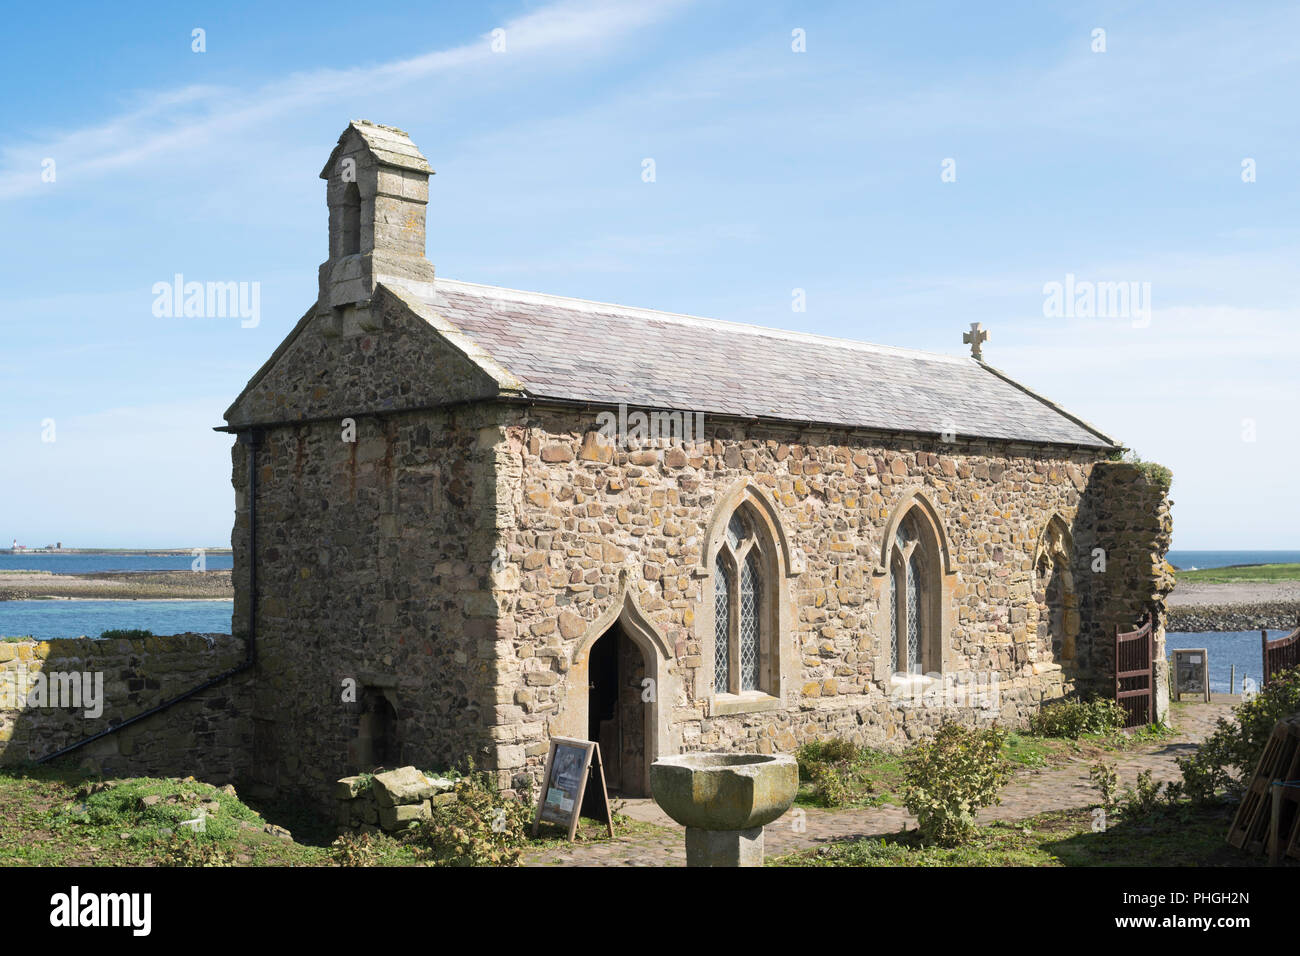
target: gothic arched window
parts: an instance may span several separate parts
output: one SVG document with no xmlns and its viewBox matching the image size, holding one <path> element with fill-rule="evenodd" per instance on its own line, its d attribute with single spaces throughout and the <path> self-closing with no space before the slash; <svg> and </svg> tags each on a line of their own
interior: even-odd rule
<svg viewBox="0 0 1300 956">
<path fill-rule="evenodd" d="M 713 563 L 714 615 L 714 689 L 717 694 L 738 694 L 755 691 L 773 693 L 772 673 L 774 656 L 772 633 L 774 627 L 768 597 L 771 590 L 767 579 L 773 556 L 773 547 L 762 532 L 762 525 L 743 506 L 731 514 Z"/>
<path fill-rule="evenodd" d="M 914 507 L 898 522 L 889 552 L 890 644 L 889 662 L 894 673 L 920 674 L 936 672 L 941 669 L 940 625 L 938 603 L 940 586 L 937 547 L 922 517 Z"/>
</svg>

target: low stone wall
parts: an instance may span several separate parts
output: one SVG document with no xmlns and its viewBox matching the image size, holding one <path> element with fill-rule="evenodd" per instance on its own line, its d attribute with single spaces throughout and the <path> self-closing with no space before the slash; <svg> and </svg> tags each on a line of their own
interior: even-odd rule
<svg viewBox="0 0 1300 956">
<path fill-rule="evenodd" d="M 373 833 L 382 831 L 391 833 L 407 828 L 411 822 L 431 819 L 434 807 L 457 802 L 458 797 L 454 790 L 454 781 L 442 778 L 432 778 L 413 767 L 405 767 L 368 777 L 363 775 L 346 777 L 337 781 L 335 793 L 338 803 L 338 834 L 354 832 Z"/>
<path fill-rule="evenodd" d="M 1300 613 L 1300 603 L 1283 601 L 1251 604 L 1173 606 L 1169 607 L 1167 630 L 1177 632 L 1203 632 L 1259 630 L 1264 629 L 1293 631 L 1297 626 L 1297 617 Z"/>
<path fill-rule="evenodd" d="M 230 634 L 190 634 L 101 640 L 89 638 L 0 642 L 0 764 L 16 764 L 35 760 L 146 711 L 244 662 L 246 642 Z M 252 735 L 238 705 L 246 674 L 241 674 L 69 755 L 86 768 L 108 775 L 194 775 L 217 784 L 235 780 L 247 764 Z"/>
</svg>

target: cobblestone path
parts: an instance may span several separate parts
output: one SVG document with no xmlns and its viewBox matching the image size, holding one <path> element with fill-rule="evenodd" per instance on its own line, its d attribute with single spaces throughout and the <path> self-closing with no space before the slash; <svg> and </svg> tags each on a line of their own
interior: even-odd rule
<svg viewBox="0 0 1300 956">
<path fill-rule="evenodd" d="M 626 800 L 621 810 L 626 816 L 657 826 L 606 843 L 576 844 L 524 854 L 524 865 L 615 866 L 685 866 L 683 829 L 663 814 L 651 799 Z M 868 836 L 884 836 L 915 825 L 915 819 L 902 807 L 890 806 L 844 810 L 804 809 L 804 832 L 795 831 L 793 811 L 765 827 L 765 855 L 777 856 L 829 842 Z M 984 822 L 1021 819 L 1049 811 L 1094 805 L 1098 795 L 1089 778 L 1090 759 L 1079 757 L 1047 769 L 1019 771 L 1002 792 L 1002 804 L 984 809 L 978 816 Z M 1122 787 L 1132 785 L 1140 772 L 1149 769 L 1157 782 L 1181 779 L 1174 758 L 1189 753 L 1212 729 L 1218 717 L 1227 716 L 1239 698 L 1215 694 L 1212 703 L 1173 704 L 1171 721 L 1177 735 L 1144 745 L 1128 752 L 1107 754 L 1105 759 L 1116 767 Z"/>
</svg>

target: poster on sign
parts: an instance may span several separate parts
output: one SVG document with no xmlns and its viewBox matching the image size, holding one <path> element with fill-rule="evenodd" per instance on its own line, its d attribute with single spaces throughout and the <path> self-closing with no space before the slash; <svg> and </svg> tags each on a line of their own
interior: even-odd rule
<svg viewBox="0 0 1300 956">
<path fill-rule="evenodd" d="M 545 768 L 543 783 L 532 831 L 536 836 L 540 823 L 547 822 L 567 827 L 569 841 L 574 839 L 579 818 L 583 810 L 585 796 L 589 814 L 606 823 L 611 838 L 613 834 L 612 821 L 598 744 L 592 741 L 555 737 L 551 741 Z M 592 793 L 588 795 L 588 783 L 594 779 Z"/>
<path fill-rule="evenodd" d="M 1173 668 L 1174 700 L 1181 701 L 1183 693 L 1201 697 L 1207 702 L 1211 701 L 1208 676 L 1208 654 L 1206 648 L 1199 649 L 1177 649 L 1173 651 Z"/>
</svg>

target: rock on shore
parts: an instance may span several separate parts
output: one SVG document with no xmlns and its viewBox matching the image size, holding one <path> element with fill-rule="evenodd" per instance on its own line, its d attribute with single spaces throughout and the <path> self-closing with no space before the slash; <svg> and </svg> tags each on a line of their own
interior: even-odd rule
<svg viewBox="0 0 1300 956">
<path fill-rule="evenodd" d="M 1262 629 L 1290 631 L 1300 625 L 1300 582 L 1179 583 L 1168 599 L 1169 610 L 1167 630 L 1177 632 L 1243 631 Z"/>
</svg>

